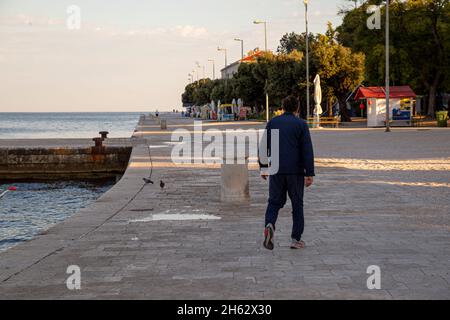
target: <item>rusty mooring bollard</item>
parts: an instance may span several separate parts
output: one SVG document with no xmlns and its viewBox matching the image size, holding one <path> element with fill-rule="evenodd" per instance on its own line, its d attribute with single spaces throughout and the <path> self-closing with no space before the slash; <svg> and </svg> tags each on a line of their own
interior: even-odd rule
<svg viewBox="0 0 450 320">
<path fill-rule="evenodd" d="M 110 133 L 106 131 L 102 131 L 98 133 L 100 134 L 102 139 L 104 140 L 107 139 L 107 135 Z"/>
<path fill-rule="evenodd" d="M 93 147 L 93 152 L 97 154 L 102 153 L 104 148 L 103 143 L 103 138 L 99 137 L 97 137 L 92 139 L 95 143 L 95 147 Z"/>
</svg>

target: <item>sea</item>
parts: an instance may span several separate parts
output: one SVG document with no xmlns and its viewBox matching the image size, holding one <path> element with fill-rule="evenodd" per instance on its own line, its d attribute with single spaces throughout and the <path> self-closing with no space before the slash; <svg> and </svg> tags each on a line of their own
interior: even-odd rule
<svg viewBox="0 0 450 320">
<path fill-rule="evenodd" d="M 41 232 L 46 230 L 94 202 L 114 185 L 115 181 L 104 180 L 92 182 L 75 181 L 29 182 L 0 181 L 0 193 L 14 185 L 18 190 L 6 193 L 0 200 L 0 252 L 31 239 Z M 141 113 L 0 113 L 0 139 L 90 138 L 98 136 L 98 131 L 109 131 L 112 138 L 122 138 L 131 137 Z"/>
<path fill-rule="evenodd" d="M 92 138 L 98 136 L 98 132 L 102 131 L 106 131 L 110 132 L 109 137 L 114 138 L 120 138 L 131 137 L 141 113 L 135 113 L 131 112 L 129 113 L 0 113 L 0 139 L 30 139 L 63 138 Z"/>
</svg>

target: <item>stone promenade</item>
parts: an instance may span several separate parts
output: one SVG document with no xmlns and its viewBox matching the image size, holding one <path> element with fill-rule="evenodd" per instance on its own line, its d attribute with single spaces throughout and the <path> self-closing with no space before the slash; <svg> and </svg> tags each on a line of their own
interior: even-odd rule
<svg viewBox="0 0 450 320">
<path fill-rule="evenodd" d="M 276 248 L 272 253 L 262 248 L 262 232 L 268 185 L 261 180 L 256 170 L 250 170 L 251 201 L 238 205 L 220 203 L 220 170 L 214 166 L 176 166 L 171 161 L 171 130 L 181 128 L 193 130 L 192 120 L 168 118 L 169 131 L 161 131 L 156 121 L 147 118 L 138 125 L 129 168 L 121 181 L 92 205 L 30 241 L 0 254 L 0 299 L 414 299 L 450 299 L 450 129 L 421 130 L 413 129 L 396 129 L 391 134 L 375 129 L 333 129 L 313 130 L 313 141 L 316 149 L 317 163 L 316 185 L 306 191 L 306 250 L 294 251 L 289 249 L 291 219 L 289 204 L 281 212 L 276 238 Z M 66 286 L 67 269 L 71 264 L 81 267 L 81 290 L 69 291 Z M 381 267 L 381 290 L 367 289 L 367 268 L 372 265 Z M 203 129 L 262 128 L 262 124 L 250 123 L 219 124 L 209 123 Z M 152 166 L 154 184 L 143 185 L 143 178 L 149 175 Z M 209 217 L 209 220 L 190 220 L 189 217 Z M 151 160 L 144 139 L 151 145 Z"/>
</svg>

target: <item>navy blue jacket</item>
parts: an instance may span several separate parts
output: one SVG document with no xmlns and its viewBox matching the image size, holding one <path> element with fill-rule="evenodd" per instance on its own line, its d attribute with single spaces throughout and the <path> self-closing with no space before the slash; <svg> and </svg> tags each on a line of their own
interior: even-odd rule
<svg viewBox="0 0 450 320">
<path fill-rule="evenodd" d="M 311 137 L 307 123 L 303 120 L 297 117 L 292 113 L 286 113 L 282 115 L 274 118 L 268 123 L 266 128 L 268 137 L 268 156 L 271 157 L 271 130 L 278 129 L 279 131 L 279 167 L 278 174 L 283 175 L 292 175 L 315 176 L 314 159 L 314 152 Z M 260 167 L 268 167 L 264 165 L 260 162 Z"/>
</svg>

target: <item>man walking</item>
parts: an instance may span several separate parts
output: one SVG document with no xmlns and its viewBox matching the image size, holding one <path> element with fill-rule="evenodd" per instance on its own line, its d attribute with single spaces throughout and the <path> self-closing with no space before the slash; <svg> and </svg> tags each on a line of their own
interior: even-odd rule
<svg viewBox="0 0 450 320">
<path fill-rule="evenodd" d="M 290 96 L 282 101 L 284 114 L 273 119 L 267 124 L 268 146 L 268 154 L 269 158 L 274 158 L 271 153 L 270 138 L 272 130 L 278 130 L 279 136 L 279 169 L 277 173 L 269 176 L 269 173 L 263 171 L 265 166 L 260 163 L 261 167 L 261 175 L 264 180 L 269 179 L 269 201 L 266 213 L 264 236 L 264 247 L 270 250 L 274 250 L 274 235 L 276 228 L 276 224 L 279 212 L 286 203 L 288 194 L 291 200 L 293 209 L 292 213 L 293 217 L 292 240 L 291 249 L 304 249 L 305 243 L 302 239 L 304 228 L 304 223 L 303 200 L 305 186 L 310 187 L 313 183 L 315 174 L 314 169 L 314 156 L 313 147 L 309 130 L 307 123 L 293 114 L 299 110 L 299 103 L 296 97 Z"/>
</svg>

